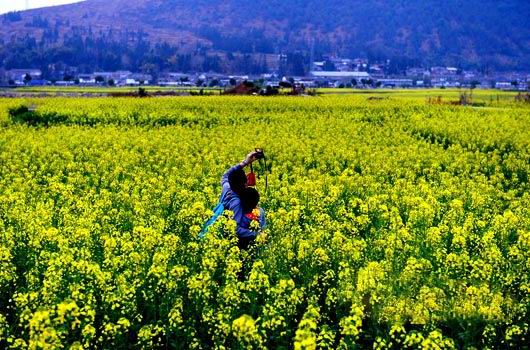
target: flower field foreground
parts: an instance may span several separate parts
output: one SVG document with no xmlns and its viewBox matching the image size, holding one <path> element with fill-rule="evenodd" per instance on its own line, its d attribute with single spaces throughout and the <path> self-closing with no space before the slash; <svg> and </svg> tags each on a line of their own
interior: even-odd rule
<svg viewBox="0 0 530 350">
<path fill-rule="evenodd" d="M 82 99 L 0 100 L 0 348 L 13 349 L 119 349 L 142 348 L 245 349 L 256 348 L 409 349 L 498 348 L 528 349 L 530 314 L 530 108 L 515 104 L 485 109 L 447 106 L 426 106 L 423 102 L 398 100 L 370 101 L 362 97 L 333 96 L 310 98 L 205 97 L 140 99 Z M 224 216 L 202 241 L 197 238 L 220 194 L 220 176 L 256 146 L 263 147 L 268 155 L 269 189 L 266 193 L 263 178 L 257 181 L 269 227 L 249 253 L 237 249 L 234 222 Z M 37 108 L 23 121 L 9 117 L 9 110 L 24 105 Z"/>
</svg>

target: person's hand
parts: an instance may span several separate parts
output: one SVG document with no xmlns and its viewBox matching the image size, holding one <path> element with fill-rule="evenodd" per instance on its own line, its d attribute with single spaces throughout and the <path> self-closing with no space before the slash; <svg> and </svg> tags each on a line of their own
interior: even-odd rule
<svg viewBox="0 0 530 350">
<path fill-rule="evenodd" d="M 244 167 L 251 164 L 255 161 L 257 160 L 257 156 L 258 152 L 254 151 L 252 151 L 247 155 L 245 159 L 241 164 Z"/>
</svg>

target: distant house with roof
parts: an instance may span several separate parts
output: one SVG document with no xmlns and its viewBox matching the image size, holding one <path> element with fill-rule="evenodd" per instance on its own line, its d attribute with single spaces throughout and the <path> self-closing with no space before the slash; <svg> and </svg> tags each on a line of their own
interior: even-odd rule
<svg viewBox="0 0 530 350">
<path fill-rule="evenodd" d="M 316 78 L 331 79 L 339 80 L 364 79 L 370 79 L 370 74 L 366 72 L 352 71 L 310 71 L 310 75 Z"/>
<path fill-rule="evenodd" d="M 458 73 L 458 69 L 454 67 L 431 67 L 431 74 L 434 76 L 440 76 L 444 77 L 451 76 L 456 76 Z"/>
<path fill-rule="evenodd" d="M 113 79 L 116 82 L 126 81 L 124 80 L 129 79 L 132 74 L 132 72 L 128 71 L 116 71 L 114 72 L 95 72 L 91 75 L 94 79 L 97 77 L 101 77 L 106 81 Z"/>
<path fill-rule="evenodd" d="M 317 71 L 321 71 L 323 70 L 325 65 L 325 61 L 314 61 L 312 66 L 313 70 Z"/>
<path fill-rule="evenodd" d="M 378 79 L 378 82 L 380 82 L 382 87 L 412 87 L 414 84 L 412 79 L 391 78 L 386 78 L 388 79 Z"/>
<path fill-rule="evenodd" d="M 39 69 L 12 69 L 7 71 L 6 70 L 5 75 L 8 80 L 12 80 L 16 82 L 23 82 L 27 76 L 31 77 L 32 80 L 40 80 L 42 77 L 42 71 Z"/>
<path fill-rule="evenodd" d="M 428 70 L 420 67 L 411 67 L 406 70 L 406 76 L 411 78 L 422 79 L 430 76 L 431 74 L 432 73 Z"/>
<path fill-rule="evenodd" d="M 495 83 L 495 87 L 496 89 L 505 90 L 510 90 L 514 89 L 514 87 L 511 82 L 497 82 Z"/>
</svg>

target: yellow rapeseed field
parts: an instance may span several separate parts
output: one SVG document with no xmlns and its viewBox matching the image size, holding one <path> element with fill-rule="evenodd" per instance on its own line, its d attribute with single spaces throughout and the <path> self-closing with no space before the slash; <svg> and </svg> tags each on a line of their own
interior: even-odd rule
<svg viewBox="0 0 530 350">
<path fill-rule="evenodd" d="M 370 100 L 360 96 L 282 97 L 269 98 L 212 96 L 160 98 L 90 98 L 0 99 L 0 349 L 150 349 L 154 348 L 203 349 L 316 349 L 494 349 L 499 348 L 528 349 L 530 330 L 530 107 L 514 103 L 482 108 L 425 104 L 423 99 Z M 220 218 L 203 241 L 197 237 L 220 195 L 220 176 L 255 147 L 263 147 L 268 157 L 268 192 L 262 176 L 257 183 L 269 224 L 251 251 L 239 251 L 230 213 Z M 239 277 L 244 264 L 247 277 Z"/>
</svg>

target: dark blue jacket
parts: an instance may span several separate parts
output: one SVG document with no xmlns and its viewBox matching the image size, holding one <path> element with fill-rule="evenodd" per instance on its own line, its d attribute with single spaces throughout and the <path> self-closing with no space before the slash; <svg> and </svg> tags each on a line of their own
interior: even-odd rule
<svg viewBox="0 0 530 350">
<path fill-rule="evenodd" d="M 258 232 L 249 229 L 252 220 L 248 218 L 244 215 L 240 199 L 238 195 L 231 190 L 228 179 L 230 173 L 243 168 L 238 164 L 229 169 L 223 176 L 221 180 L 222 190 L 222 196 L 224 195 L 223 203 L 225 210 L 229 210 L 233 211 L 234 215 L 233 219 L 236 221 L 237 226 L 236 233 L 239 238 L 254 238 L 257 236 Z M 260 226 L 263 230 L 265 226 L 265 214 L 263 209 L 259 209 L 261 213 L 260 218 Z"/>
</svg>

